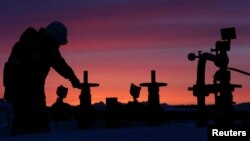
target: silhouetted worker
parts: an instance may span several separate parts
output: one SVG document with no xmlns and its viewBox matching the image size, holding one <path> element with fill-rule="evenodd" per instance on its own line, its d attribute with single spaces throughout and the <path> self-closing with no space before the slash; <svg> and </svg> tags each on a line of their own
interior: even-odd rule
<svg viewBox="0 0 250 141">
<path fill-rule="evenodd" d="M 4 98 L 8 101 L 13 105 L 14 115 L 13 130 L 13 134 L 42 131 L 49 131 L 47 111 L 46 109 L 45 94 L 44 90 L 45 80 L 48 74 L 51 67 L 62 76 L 70 81 L 74 88 L 81 88 L 80 82 L 69 65 L 65 61 L 61 55 L 59 51 L 60 45 L 64 45 L 67 44 L 67 30 L 64 24 L 56 21 L 49 24 L 46 28 L 42 27 L 37 31 L 37 30 L 31 27 L 27 28 L 20 38 L 18 42 L 14 45 L 11 53 L 8 60 L 5 64 L 4 71 L 4 83 L 5 89 Z"/>
<path fill-rule="evenodd" d="M 56 121 L 66 121 L 73 117 L 73 107 L 69 104 L 64 102 L 63 99 L 66 98 L 68 92 L 68 88 L 67 88 L 62 85 L 60 85 L 57 89 L 56 94 L 57 92 L 58 97 L 56 102 L 51 106 L 50 111 L 51 117 Z"/>
</svg>

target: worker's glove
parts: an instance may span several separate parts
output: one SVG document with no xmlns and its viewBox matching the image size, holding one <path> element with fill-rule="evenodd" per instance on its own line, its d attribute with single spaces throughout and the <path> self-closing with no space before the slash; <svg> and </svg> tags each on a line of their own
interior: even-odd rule
<svg viewBox="0 0 250 141">
<path fill-rule="evenodd" d="M 74 78 L 70 80 L 73 87 L 76 88 L 81 89 L 81 84 L 79 80 L 77 79 L 79 78 Z"/>
</svg>

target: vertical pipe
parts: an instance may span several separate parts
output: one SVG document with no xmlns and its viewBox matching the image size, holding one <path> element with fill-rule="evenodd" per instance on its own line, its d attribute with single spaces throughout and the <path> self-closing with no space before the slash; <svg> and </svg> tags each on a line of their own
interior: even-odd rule
<svg viewBox="0 0 250 141">
<path fill-rule="evenodd" d="M 84 71 L 84 76 L 83 80 L 84 78 L 84 83 L 87 84 L 88 84 L 88 71 Z"/>
<path fill-rule="evenodd" d="M 154 83 L 156 82 L 155 70 L 152 70 L 151 73 L 151 82 Z"/>
</svg>

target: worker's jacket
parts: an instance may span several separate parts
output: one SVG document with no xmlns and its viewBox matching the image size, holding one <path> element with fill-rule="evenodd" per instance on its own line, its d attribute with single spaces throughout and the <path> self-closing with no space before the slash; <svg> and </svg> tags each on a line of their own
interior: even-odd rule
<svg viewBox="0 0 250 141">
<path fill-rule="evenodd" d="M 44 89 L 45 81 L 51 66 L 57 72 L 65 78 L 71 80 L 77 79 L 73 71 L 70 67 L 65 61 L 62 57 L 59 51 L 59 46 L 60 46 L 57 42 L 47 35 L 44 28 L 42 28 L 38 31 L 30 27 L 22 34 L 19 41 L 14 45 L 11 53 L 8 60 L 5 64 L 4 71 L 4 78 L 3 78 L 5 89 L 12 89 L 10 93 L 5 91 L 5 99 L 10 99 L 16 97 L 15 95 L 27 95 L 27 94 L 35 96 L 40 96 L 45 98 Z M 17 92 L 19 94 L 13 94 Z"/>
</svg>

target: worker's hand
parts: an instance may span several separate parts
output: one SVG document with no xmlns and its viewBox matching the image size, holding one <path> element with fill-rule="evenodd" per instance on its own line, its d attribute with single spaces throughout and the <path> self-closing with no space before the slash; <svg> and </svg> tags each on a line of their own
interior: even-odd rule
<svg viewBox="0 0 250 141">
<path fill-rule="evenodd" d="M 79 78 L 75 78 L 70 80 L 73 87 L 76 88 L 81 89 L 81 84 L 79 80 L 77 79 Z"/>
<path fill-rule="evenodd" d="M 87 94 L 91 94 L 91 91 L 89 86 L 85 85 L 83 85 L 82 88 L 82 93 Z"/>
</svg>

